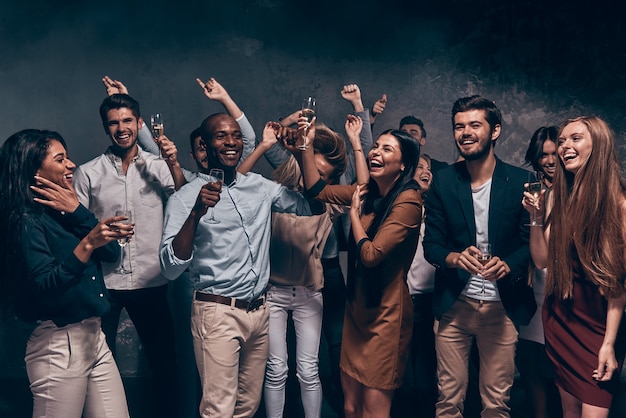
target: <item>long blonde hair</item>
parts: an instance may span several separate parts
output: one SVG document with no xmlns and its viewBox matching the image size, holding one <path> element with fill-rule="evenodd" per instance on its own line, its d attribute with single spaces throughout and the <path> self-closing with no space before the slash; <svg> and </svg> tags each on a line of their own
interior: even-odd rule
<svg viewBox="0 0 626 418">
<path fill-rule="evenodd" d="M 588 159 L 575 174 L 567 171 L 559 157 L 552 190 L 554 204 L 547 222 L 550 227 L 548 270 L 546 282 L 546 294 L 555 294 L 565 299 L 573 297 L 574 259 L 578 259 L 584 276 L 598 286 L 606 297 L 621 295 L 624 291 L 624 280 L 626 272 L 626 251 L 623 208 L 625 197 L 625 190 L 620 174 L 613 132 L 601 118 L 583 116 L 563 122 L 559 130 L 559 139 L 566 125 L 577 122 L 583 123 L 588 130 L 592 141 L 592 149 Z"/>
</svg>

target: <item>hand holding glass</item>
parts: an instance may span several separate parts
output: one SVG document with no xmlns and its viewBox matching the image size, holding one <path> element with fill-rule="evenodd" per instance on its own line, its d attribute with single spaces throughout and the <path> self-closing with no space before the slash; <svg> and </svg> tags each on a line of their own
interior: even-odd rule
<svg viewBox="0 0 626 418">
<path fill-rule="evenodd" d="M 308 97 L 303 100 L 301 114 L 306 117 L 309 124 L 309 126 L 315 116 L 316 102 L 315 97 Z M 296 147 L 300 150 L 306 150 L 309 145 L 306 141 L 305 137 L 299 135 L 296 141 Z"/>
<path fill-rule="evenodd" d="M 219 169 L 211 169 L 209 175 L 209 176 L 215 178 L 214 183 L 218 183 L 219 185 L 220 191 L 221 193 L 221 189 L 224 179 L 224 174 L 223 170 Z M 221 222 L 215 218 L 214 207 L 210 207 L 210 217 L 205 221 L 208 223 L 213 224 L 217 224 Z"/>
<path fill-rule="evenodd" d="M 532 194 L 534 198 L 535 203 L 539 201 L 539 196 L 543 188 L 543 182 L 536 179 L 540 177 L 535 175 L 532 173 L 528 173 L 528 181 L 526 191 Z M 533 209 L 530 223 L 525 226 L 535 226 L 539 227 L 544 225 L 538 223 L 536 217 L 536 213 L 537 209 L 535 205 L 533 205 Z"/>
<path fill-rule="evenodd" d="M 118 244 L 121 248 L 120 266 L 113 272 L 120 274 L 127 274 L 133 271 L 124 267 L 125 246 L 126 246 L 130 239 L 131 238 L 124 238 L 122 239 L 118 239 Z M 115 212 L 115 216 L 124 216 L 128 219 L 116 222 L 119 224 L 132 224 L 132 215 L 131 211 L 127 210 L 119 210 Z"/>
<path fill-rule="evenodd" d="M 482 243 L 477 245 L 478 248 L 481 254 L 477 255 L 477 259 L 483 266 L 487 264 L 491 260 L 492 256 L 492 251 L 491 244 L 487 243 Z M 476 293 L 483 296 L 487 294 L 485 287 L 485 280 L 483 277 L 482 282 L 482 286 L 480 292 Z"/>
<path fill-rule="evenodd" d="M 164 125 L 162 115 L 159 113 L 155 113 L 150 116 L 150 123 L 152 135 L 155 142 L 159 147 L 160 151 L 160 144 L 158 140 L 161 135 L 164 135 Z M 159 159 L 163 159 L 160 152 L 159 153 Z"/>
</svg>

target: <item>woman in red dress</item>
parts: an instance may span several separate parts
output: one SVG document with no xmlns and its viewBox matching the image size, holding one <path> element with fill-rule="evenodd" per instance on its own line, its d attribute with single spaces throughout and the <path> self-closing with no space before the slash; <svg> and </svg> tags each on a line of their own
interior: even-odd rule
<svg viewBox="0 0 626 418">
<path fill-rule="evenodd" d="M 530 248 L 533 261 L 538 268 L 547 267 L 546 298 L 543 308 L 543 319 L 547 354 L 555 367 L 555 380 L 561 395 L 564 417 L 608 417 L 625 351 L 625 329 L 621 324 L 626 300 L 624 286 L 626 271 L 626 191 L 622 181 L 612 132 L 605 122 L 596 117 L 579 117 L 565 122 L 559 129 L 557 154 L 559 158 L 551 192 L 544 206 L 544 193 L 535 199 L 532 194 L 526 192 L 522 203 L 529 212 L 536 208 L 541 220 L 546 213 L 544 227 L 531 227 Z"/>
</svg>

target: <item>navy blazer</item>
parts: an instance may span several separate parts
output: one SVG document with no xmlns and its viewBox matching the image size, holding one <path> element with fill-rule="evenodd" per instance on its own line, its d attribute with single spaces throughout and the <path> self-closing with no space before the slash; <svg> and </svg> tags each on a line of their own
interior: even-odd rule
<svg viewBox="0 0 626 418">
<path fill-rule="evenodd" d="M 471 188 L 471 180 L 464 161 L 437 172 L 425 201 L 425 234 L 423 242 L 425 258 L 437 268 L 433 306 L 434 315 L 438 318 L 449 309 L 459 296 L 469 280 L 470 274 L 463 269 L 447 268 L 445 260 L 450 252 L 461 252 L 471 245 L 476 245 L 476 229 Z M 492 253 L 505 261 L 512 271 L 508 275 L 497 281 L 498 290 L 504 307 L 508 315 L 516 325 L 527 325 L 536 311 L 536 304 L 532 288 L 528 283 L 528 272 L 530 257 L 528 242 L 529 238 L 528 213 L 521 204 L 524 188 L 523 184 L 528 180 L 528 171 L 507 164 L 496 158 L 496 164 L 492 179 L 488 223 L 489 242 L 492 246 Z"/>
</svg>

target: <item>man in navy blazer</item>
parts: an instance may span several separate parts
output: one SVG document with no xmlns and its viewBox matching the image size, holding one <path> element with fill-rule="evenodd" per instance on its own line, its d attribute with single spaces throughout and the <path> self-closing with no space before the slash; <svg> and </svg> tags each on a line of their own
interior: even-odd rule
<svg viewBox="0 0 626 418">
<path fill-rule="evenodd" d="M 515 374 L 514 355 L 518 335 L 517 326 L 527 324 L 536 310 L 535 300 L 527 279 L 529 260 L 528 231 L 528 214 L 520 205 L 528 172 L 503 162 L 495 156 L 494 148 L 501 131 L 501 114 L 493 102 L 479 96 L 457 99 L 452 109 L 452 120 L 455 142 L 463 160 L 437 173 L 426 201 L 425 234 L 423 243 L 426 259 L 437 268 L 433 306 L 434 312 L 439 321 L 436 338 L 436 344 L 440 395 L 437 404 L 437 417 L 462 417 L 463 405 L 468 379 L 468 362 L 472 343 L 476 342 L 480 359 L 480 393 L 483 406 L 483 416 L 508 417 L 510 410 L 507 404 Z M 491 247 L 488 255 L 486 243 Z"/>
</svg>

